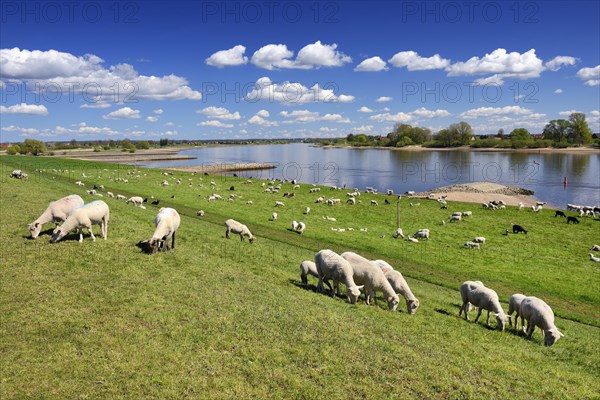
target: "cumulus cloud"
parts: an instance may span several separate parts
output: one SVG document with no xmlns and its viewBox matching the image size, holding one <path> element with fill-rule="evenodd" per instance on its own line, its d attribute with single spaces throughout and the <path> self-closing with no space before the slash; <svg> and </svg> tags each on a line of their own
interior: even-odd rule
<svg viewBox="0 0 600 400">
<path fill-rule="evenodd" d="M 226 124 L 218 120 L 207 120 L 209 121 L 204 121 L 197 124 L 195 125 L 200 126 L 206 126 L 220 128 L 231 128 L 235 125 L 231 124 Z"/>
<path fill-rule="evenodd" d="M 400 123 L 404 123 L 408 122 L 412 120 L 412 116 L 410 114 L 399 112 L 395 114 L 386 113 L 378 114 L 369 117 L 369 119 L 378 122 L 387 122 Z"/>
<path fill-rule="evenodd" d="M 600 65 L 592 68 L 588 67 L 580 69 L 577 73 L 577 77 L 578 77 L 584 81 L 585 85 L 591 86 L 595 86 L 600 85 Z"/>
<path fill-rule="evenodd" d="M 99 102 L 89 103 L 85 103 L 80 106 L 80 108 L 100 109 L 109 108 L 111 107 L 111 104 L 104 101 L 97 101 Z"/>
<path fill-rule="evenodd" d="M 35 128 L 23 128 L 18 126 L 10 125 L 11 126 L 1 127 L 1 130 L 8 132 L 19 132 L 25 134 L 35 134 L 39 133 L 39 130 Z"/>
<path fill-rule="evenodd" d="M 578 60 L 576 58 L 568 56 L 556 56 L 551 60 L 545 63 L 545 67 L 550 70 L 553 71 L 557 71 L 563 66 L 571 66 L 576 64 Z"/>
<path fill-rule="evenodd" d="M 280 83 L 274 83 L 268 77 L 264 77 L 257 80 L 253 88 L 245 97 L 246 101 L 251 102 L 255 102 L 259 100 L 289 104 L 303 104 L 313 102 L 336 102 L 345 103 L 354 101 L 354 96 L 346 95 L 336 95 L 332 89 L 323 89 L 317 83 L 310 88 L 308 88 L 299 83 L 286 82 Z"/>
<path fill-rule="evenodd" d="M 388 102 L 392 100 L 392 97 L 384 96 L 379 97 L 376 101 L 377 102 Z"/>
<path fill-rule="evenodd" d="M 150 122 L 154 123 L 152 122 L 157 122 L 159 119 L 159 117 L 153 116 L 148 116 L 146 119 L 146 121 Z"/>
<path fill-rule="evenodd" d="M 468 110 L 464 112 L 459 115 L 460 118 L 469 119 L 486 118 L 484 117 L 493 118 L 499 118 L 503 116 L 512 115 L 526 115 L 530 119 L 536 119 L 543 118 L 545 114 L 534 113 L 533 110 L 528 109 L 517 106 L 506 106 L 502 107 L 482 107 Z"/>
<path fill-rule="evenodd" d="M 84 89 L 89 97 L 95 97 L 99 100 L 118 102 L 125 102 L 140 99 L 163 100 L 198 100 L 202 98 L 200 92 L 191 90 L 186 79 L 172 74 L 161 77 L 141 75 L 130 64 L 119 64 L 106 67 L 103 60 L 99 57 L 91 54 L 80 56 L 54 50 L 42 51 L 36 50 L 32 51 L 14 48 L 10 49 L 0 49 L 0 80 L 25 81 L 29 83 L 38 83 L 43 87 L 52 86 L 66 92 L 74 89 L 78 94 Z"/>
<path fill-rule="evenodd" d="M 368 133 L 372 132 L 373 128 L 373 126 L 371 125 L 361 125 L 363 126 L 359 126 L 352 129 L 353 132 L 360 133 Z"/>
<path fill-rule="evenodd" d="M 426 118 L 436 118 L 447 117 L 451 115 L 451 113 L 446 110 L 442 109 L 433 110 L 429 110 L 423 107 L 422 107 L 410 113 L 413 115 Z"/>
<path fill-rule="evenodd" d="M 255 66 L 269 70 L 278 69 L 310 69 L 324 67 L 338 67 L 343 65 L 352 61 L 350 57 L 337 50 L 337 44 L 322 44 L 320 40 L 314 43 L 307 45 L 301 49 L 293 60 L 294 52 L 288 49 L 287 45 L 283 44 L 269 44 L 262 47 L 253 54 L 251 61 Z"/>
<path fill-rule="evenodd" d="M 153 113 L 157 115 L 162 115 L 164 111 L 162 110 L 164 109 L 157 109 L 153 110 Z"/>
<path fill-rule="evenodd" d="M 342 123 L 350 123 L 351 121 L 340 114 L 326 114 L 322 116 L 319 112 L 312 111 L 306 110 L 295 110 L 291 112 L 285 111 L 278 113 L 283 117 L 287 119 L 284 123 L 307 123 L 320 121 Z"/>
<path fill-rule="evenodd" d="M 559 88 L 560 89 L 556 89 L 554 92 L 555 94 L 559 94 L 563 93 L 563 90 Z"/>
<path fill-rule="evenodd" d="M 140 111 L 132 109 L 129 107 L 124 107 L 114 111 L 108 114 L 102 116 L 103 119 L 137 119 L 141 118 Z"/>
<path fill-rule="evenodd" d="M 96 135 L 113 136 L 121 134 L 109 127 L 104 127 L 88 126 L 86 122 L 82 122 L 77 125 L 74 125 L 74 128 L 67 128 L 60 126 L 56 126 L 53 131 L 54 135 L 74 134 L 78 136 L 89 136 Z"/>
<path fill-rule="evenodd" d="M 562 111 L 558 113 L 558 114 L 562 116 L 569 117 L 571 114 L 576 113 L 582 113 L 581 111 L 575 110 L 569 110 L 567 111 Z"/>
<path fill-rule="evenodd" d="M 411 51 L 397 52 L 392 58 L 387 61 L 392 65 L 399 68 L 405 67 L 410 71 L 441 69 L 448 67 L 450 60 L 442 58 L 438 53 L 430 57 L 420 57 L 417 52 Z"/>
<path fill-rule="evenodd" d="M 266 110 L 262 109 L 259 111 L 252 117 L 248 120 L 248 123 L 267 127 L 274 126 L 278 126 L 278 123 L 275 121 L 270 121 L 266 119 L 270 116 L 269 112 Z"/>
<path fill-rule="evenodd" d="M 369 72 L 386 71 L 390 69 L 386 66 L 386 62 L 382 60 L 379 56 L 375 56 L 364 60 L 354 68 L 354 71 L 363 72 Z"/>
<path fill-rule="evenodd" d="M 240 120 L 241 116 L 239 112 L 231 113 L 227 108 L 210 106 L 196 112 L 198 113 L 206 115 L 211 118 L 223 119 L 228 120 Z"/>
<path fill-rule="evenodd" d="M 31 115 L 46 116 L 49 114 L 47 108 L 43 105 L 37 105 L 31 104 L 22 103 L 6 107 L 0 104 L 0 113 L 9 114 L 16 114 Z"/>
<path fill-rule="evenodd" d="M 369 113 L 373 112 L 373 110 L 365 106 L 362 106 L 361 108 L 356 111 L 364 113 Z"/>
<path fill-rule="evenodd" d="M 267 110 L 263 109 L 260 109 L 256 114 L 256 115 L 264 118 L 268 118 L 270 115 L 270 114 Z"/>
<path fill-rule="evenodd" d="M 213 54 L 205 60 L 205 64 L 219 68 L 230 66 L 234 66 L 243 65 L 248 62 L 248 57 L 244 56 L 245 51 L 246 47 L 242 45 L 237 45 L 230 49 L 218 51 Z"/>
</svg>

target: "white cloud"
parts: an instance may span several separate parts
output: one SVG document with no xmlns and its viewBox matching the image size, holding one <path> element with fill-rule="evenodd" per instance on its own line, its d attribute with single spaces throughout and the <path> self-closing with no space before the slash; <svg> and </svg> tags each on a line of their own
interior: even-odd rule
<svg viewBox="0 0 600 400">
<path fill-rule="evenodd" d="M 262 109 L 256 113 L 256 115 L 264 118 L 268 118 L 270 115 L 270 114 L 267 110 L 263 109 Z"/>
<path fill-rule="evenodd" d="M 392 100 L 392 97 L 384 96 L 379 97 L 376 101 L 377 102 L 388 102 Z"/>
<path fill-rule="evenodd" d="M 559 94 L 563 93 L 563 90 L 559 88 L 560 89 L 556 89 L 554 92 L 555 94 Z"/>
<path fill-rule="evenodd" d="M 375 56 L 364 60 L 354 68 L 354 71 L 363 72 L 367 72 L 386 71 L 390 69 L 386 66 L 386 62 L 382 60 L 379 56 Z"/>
<path fill-rule="evenodd" d="M 368 133 L 372 132 L 373 128 L 373 126 L 371 125 L 361 125 L 363 126 L 356 127 L 352 129 L 353 132 L 362 133 Z"/>
<path fill-rule="evenodd" d="M 287 119 L 284 123 L 307 123 L 320 121 L 342 123 L 350 123 L 351 121 L 340 114 L 326 114 L 322 116 L 317 112 L 306 110 L 295 110 L 291 112 L 285 111 L 278 113 L 283 117 Z"/>
<path fill-rule="evenodd" d="M 6 107 L 0 104 L 0 113 L 11 114 L 18 114 L 31 115 L 46 116 L 49 114 L 47 108 L 43 105 L 37 105 L 31 104 L 22 103 Z"/>
<path fill-rule="evenodd" d="M 585 84 L 589 86 L 595 86 L 600 85 L 600 65 L 596 65 L 598 66 L 592 68 L 588 67 L 580 69 L 577 73 L 577 77 L 585 81 Z"/>
<path fill-rule="evenodd" d="M 373 115 L 368 119 L 378 122 L 390 122 L 399 123 L 397 122 L 403 123 L 408 122 L 412 119 L 412 115 L 401 112 L 396 113 L 398 114 L 394 114 L 386 113 Z"/>
<path fill-rule="evenodd" d="M 581 113 L 581 111 L 575 110 L 570 110 L 566 111 L 562 111 L 558 113 L 559 115 L 569 117 L 571 114 L 576 113 Z"/>
<path fill-rule="evenodd" d="M 269 44 L 262 47 L 253 54 L 251 61 L 255 66 L 269 70 L 278 69 L 310 69 L 324 67 L 337 67 L 352 61 L 350 57 L 336 50 L 337 44 L 326 45 L 318 41 L 314 43 L 307 45 L 300 50 L 295 60 L 291 60 L 295 53 L 288 49 L 285 44 Z"/>
<path fill-rule="evenodd" d="M 162 115 L 164 111 L 162 110 L 164 109 L 157 109 L 153 110 L 153 113 L 157 115 Z"/>
<path fill-rule="evenodd" d="M 205 108 L 201 110 L 198 110 L 195 112 L 206 115 L 211 118 L 215 118 L 229 120 L 240 120 L 241 116 L 239 112 L 231 113 L 227 108 L 210 106 Z"/>
<path fill-rule="evenodd" d="M 18 126 L 10 125 L 11 126 L 2 127 L 1 130 L 9 132 L 20 132 L 26 134 L 35 134 L 39 133 L 39 130 L 34 128 L 23 128 Z"/>
<path fill-rule="evenodd" d="M 66 92 L 74 90 L 78 93 L 85 88 L 88 97 L 95 96 L 99 100 L 118 102 L 125 102 L 140 99 L 165 100 L 198 100 L 202 98 L 200 92 L 191 90 L 186 79 L 172 74 L 161 77 L 140 75 L 130 64 L 118 64 L 107 67 L 103 65 L 104 61 L 100 57 L 90 54 L 79 56 L 54 50 L 42 51 L 37 50 L 33 51 L 14 49 L 0 49 L 0 80 L 26 80 L 30 83 L 40 83 L 42 88 L 52 85 Z"/>
<path fill-rule="evenodd" d="M 485 86 L 489 85 L 496 86 L 500 86 L 504 84 L 504 77 L 500 74 L 496 74 L 491 76 L 477 79 L 474 81 L 474 85 L 481 86 Z"/>
<path fill-rule="evenodd" d="M 109 127 L 104 127 L 88 126 L 86 122 L 82 122 L 77 125 L 73 125 L 77 128 L 65 128 L 61 126 L 56 126 L 54 129 L 54 134 L 58 135 L 69 134 L 74 134 L 78 136 L 87 136 L 98 135 L 113 136 L 121 134 Z"/>
<path fill-rule="evenodd" d="M 200 126 L 206 126 L 220 128 L 231 128 L 235 125 L 231 124 L 226 124 L 218 120 L 211 120 L 207 121 L 203 121 L 195 125 Z"/>
<path fill-rule="evenodd" d="M 248 62 L 248 57 L 244 56 L 245 51 L 246 47 L 242 45 L 237 45 L 230 49 L 218 51 L 213 54 L 205 60 L 205 64 L 219 68 L 230 66 L 234 66 L 243 65 Z"/>
<path fill-rule="evenodd" d="M 369 113 L 373 112 L 373 110 L 365 106 L 362 106 L 361 108 L 356 111 L 364 113 Z"/>
<path fill-rule="evenodd" d="M 545 63 L 545 67 L 550 70 L 553 71 L 557 71 L 563 66 L 571 66 L 576 64 L 578 60 L 576 58 L 568 56 L 556 56 L 551 60 Z"/>
<path fill-rule="evenodd" d="M 137 119 L 141 117 L 140 112 L 139 110 L 135 110 L 130 108 L 131 107 L 124 107 L 122 108 L 105 115 L 103 115 L 102 119 Z"/>
<path fill-rule="evenodd" d="M 340 102 L 342 103 L 354 101 L 354 96 L 346 95 L 336 95 L 333 89 L 323 89 L 317 84 L 313 85 L 310 89 L 299 83 L 284 82 L 279 84 L 273 82 L 267 77 L 259 78 L 253 88 L 246 96 L 246 101 L 251 102 L 255 102 L 259 100 L 289 104 L 303 104 L 311 102 Z"/>
<path fill-rule="evenodd" d="M 404 51 L 395 54 L 393 57 L 388 60 L 389 63 L 398 68 L 405 67 L 410 71 L 441 69 L 448 67 L 450 60 L 442 58 L 439 53 L 427 58 L 419 56 L 417 52 L 411 51 Z"/>
<path fill-rule="evenodd" d="M 248 123 L 267 127 L 274 126 L 278 126 L 278 123 L 275 121 L 270 121 L 256 114 L 248 120 Z"/>
<path fill-rule="evenodd" d="M 338 130 L 338 128 L 321 127 L 320 126 L 319 131 L 327 133 L 337 132 Z"/>
<path fill-rule="evenodd" d="M 151 122 L 156 122 L 160 119 L 158 117 L 154 116 L 148 116 L 146 119 L 146 121 Z"/>
<path fill-rule="evenodd" d="M 430 118 L 436 118 L 447 117 L 451 115 L 451 113 L 446 110 L 441 109 L 433 110 L 429 110 L 423 107 L 422 107 L 410 113 L 413 115 L 416 115 L 421 117 Z"/>
<path fill-rule="evenodd" d="M 592 110 L 591 112 L 591 116 L 592 115 L 596 117 L 600 117 L 600 111 L 598 110 Z"/>
<path fill-rule="evenodd" d="M 541 118 L 545 114 L 535 114 L 532 110 L 523 108 L 519 106 L 507 106 L 503 107 L 482 107 L 468 110 L 464 112 L 459 115 L 460 118 L 471 119 L 476 119 L 480 117 L 499 117 L 509 115 L 527 115 L 528 118 L 533 119 Z"/>
<path fill-rule="evenodd" d="M 170 127 L 174 126 L 174 123 L 170 121 L 166 123 L 165 124 L 166 127 Z"/>
<path fill-rule="evenodd" d="M 536 56 L 534 48 L 522 54 L 515 52 L 508 53 L 504 48 L 499 48 L 488 54 L 483 57 L 473 57 L 465 62 L 459 62 L 449 65 L 446 69 L 448 76 L 458 76 L 475 75 L 494 74 L 492 77 L 486 78 L 491 80 L 490 82 L 502 84 L 504 78 L 512 78 L 525 79 L 539 77 L 541 72 L 545 69 L 541 59 Z M 477 84 L 485 84 L 485 80 L 479 80 Z"/>
<path fill-rule="evenodd" d="M 111 104 L 108 103 L 104 101 L 97 101 L 99 102 L 89 103 L 85 103 L 80 106 L 80 108 L 100 109 L 102 109 L 111 107 Z"/>
</svg>

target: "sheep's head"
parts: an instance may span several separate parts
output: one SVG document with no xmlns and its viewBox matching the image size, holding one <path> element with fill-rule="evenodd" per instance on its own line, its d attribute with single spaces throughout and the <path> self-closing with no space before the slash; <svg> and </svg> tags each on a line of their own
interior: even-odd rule
<svg viewBox="0 0 600 400">
<path fill-rule="evenodd" d="M 418 299 L 414 298 L 416 299 L 410 300 L 406 300 L 407 310 L 410 315 L 411 315 L 415 314 L 420 304 Z"/>
<path fill-rule="evenodd" d="M 61 229 L 61 227 L 56 227 L 58 228 L 55 228 L 52 235 L 51 242 L 55 243 L 56 242 L 63 238 L 68 232 Z"/>
<path fill-rule="evenodd" d="M 503 313 L 496 313 L 495 315 L 498 326 L 501 331 L 503 331 L 505 328 L 506 323 L 509 321 L 509 316 Z"/>
<path fill-rule="evenodd" d="M 41 230 L 42 225 L 41 224 L 36 222 L 36 223 L 29 224 L 28 227 L 29 230 L 32 238 L 34 239 L 38 237 Z"/>
<path fill-rule="evenodd" d="M 554 328 L 544 333 L 544 345 L 546 346 L 550 346 L 552 345 L 562 337 L 564 337 L 564 336 L 558 329 Z"/>
<path fill-rule="evenodd" d="M 249 243 L 253 243 L 253 242 L 255 239 L 255 237 L 251 235 L 249 237 Z"/>
<path fill-rule="evenodd" d="M 399 299 L 397 295 L 388 298 L 388 306 L 391 311 L 396 311 L 399 304 Z"/>
<path fill-rule="evenodd" d="M 164 237 L 160 238 L 152 238 L 147 242 L 151 253 L 154 254 L 161 248 L 165 251 L 164 244 L 167 238 L 166 234 Z"/>
<path fill-rule="evenodd" d="M 354 286 L 350 287 L 347 289 L 347 293 L 348 299 L 351 304 L 356 304 L 357 301 L 360 295 L 360 290 L 365 286 L 363 285 L 359 286 Z"/>
</svg>

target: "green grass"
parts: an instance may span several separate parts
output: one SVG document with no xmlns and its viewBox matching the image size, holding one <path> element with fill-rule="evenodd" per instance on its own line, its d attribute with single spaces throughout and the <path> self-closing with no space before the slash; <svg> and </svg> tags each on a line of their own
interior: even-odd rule
<svg viewBox="0 0 600 400">
<path fill-rule="evenodd" d="M 568 225 L 548 211 L 536 214 L 511 208 L 496 212 L 481 210 L 479 205 L 454 203 L 442 211 L 437 203 L 417 199 L 421 206 L 409 207 L 407 198 L 401 200 L 401 217 L 405 234 L 425 226 L 431 230 L 431 241 L 412 244 L 390 238 L 396 222 L 395 206 L 384 206 L 382 196 L 361 195 L 362 205 L 330 207 L 313 203 L 318 194 L 308 194 L 308 185 L 303 185 L 294 199 L 282 199 L 282 193 L 292 189 L 287 183 L 279 194 L 262 193 L 261 180 L 246 186 L 241 178 L 173 173 L 184 180 L 181 186 L 160 187 L 161 171 L 143 169 L 141 178 L 126 174 L 132 167 L 46 158 L 4 157 L 0 159 L 0 234 L 1 246 L 0 315 L 1 398 L 10 398 L 368 398 L 506 398 L 513 395 L 541 398 L 599 398 L 599 268 L 587 259 L 588 249 L 598 237 L 600 222 L 584 218 L 579 226 Z M 142 253 L 134 244 L 151 236 L 157 208 L 149 205 L 147 211 L 104 197 L 112 209 L 107 240 L 92 242 L 86 234 L 82 245 L 73 236 L 51 245 L 47 231 L 37 240 L 28 240 L 26 225 L 39 216 L 49 201 L 76 192 L 87 201 L 93 198 L 85 193 L 95 182 L 116 194 L 155 196 L 165 205 L 175 206 L 183 217 L 175 251 L 150 256 Z M 356 251 L 366 256 L 386 259 L 406 276 L 421 305 L 416 315 L 385 310 L 383 306 L 350 305 L 344 300 L 316 294 L 314 278 L 307 288 L 300 284 L 298 265 L 321 248 Z M 501 332 L 458 318 L 460 282 L 476 278 L 497 291 L 504 302 L 515 291 L 538 296 L 548 301 L 558 316 L 556 324 L 566 336 L 550 348 L 544 347 L 538 330 L 531 341 L 510 331 Z M 223 220 L 232 217 L 247 224 L 258 238 L 253 245 L 225 239 Z M 453 211 L 473 210 L 473 218 L 456 224 L 439 225 Z M 228 196 L 231 184 L 242 197 L 234 202 L 206 202 L 210 193 Z M 462 242 L 483 235 L 488 240 L 481 252 L 461 249 Z M 530 230 L 529 235 L 500 235 L 512 220 Z M 287 231 L 292 219 L 305 221 L 307 229 L 303 236 Z M 16 166 L 31 175 L 27 182 L 7 178 Z M 284 201 L 277 221 L 269 222 L 275 199 Z M 130 181 L 126 184 L 108 181 L 114 170 Z M 331 192 L 324 187 L 320 194 L 344 198 L 346 192 Z M 355 231 L 332 232 L 331 227 L 355 227 Z M 369 207 L 370 198 L 379 198 L 380 207 Z M 88 184 L 84 189 L 73 185 L 79 178 Z M 336 216 L 337 222 L 323 221 L 322 215 Z M 194 215 L 199 208 L 208 213 L 203 219 Z M 301 214 L 307 204 L 312 208 L 310 216 Z M 214 178 L 218 187 L 210 189 L 209 180 Z M 190 177 L 195 187 L 186 186 Z"/>
</svg>

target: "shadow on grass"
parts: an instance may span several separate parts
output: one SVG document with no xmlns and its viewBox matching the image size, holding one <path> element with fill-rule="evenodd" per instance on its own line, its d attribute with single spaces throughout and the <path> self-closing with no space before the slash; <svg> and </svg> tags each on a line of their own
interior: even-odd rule
<svg viewBox="0 0 600 400">
<path fill-rule="evenodd" d="M 51 237 L 54 230 L 53 228 L 49 228 L 39 233 L 38 238 L 47 235 Z M 31 240 L 35 240 L 37 238 L 32 238 L 30 234 L 25 234 L 27 235 L 23 235 L 22 238 Z"/>
</svg>

